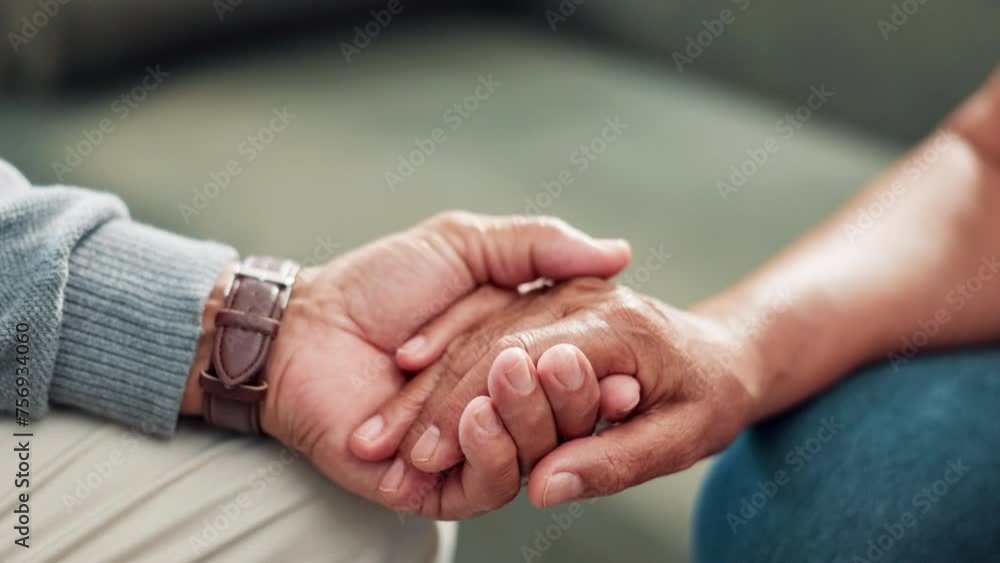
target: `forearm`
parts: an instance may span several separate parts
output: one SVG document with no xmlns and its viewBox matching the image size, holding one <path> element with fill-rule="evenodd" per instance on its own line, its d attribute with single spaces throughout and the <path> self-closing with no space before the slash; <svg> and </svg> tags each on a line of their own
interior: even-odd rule
<svg viewBox="0 0 1000 563">
<path fill-rule="evenodd" d="M 1000 80 L 996 79 L 966 103 L 933 136 L 905 156 L 827 222 L 737 286 L 695 307 L 699 311 L 754 330 L 743 337 L 760 370 L 749 385 L 759 397 L 758 419 L 774 414 L 815 394 L 864 362 L 890 358 L 902 363 L 916 350 L 979 343 L 1000 337 L 1000 223 L 1000 143 L 995 135 L 1000 129 Z"/>
</svg>

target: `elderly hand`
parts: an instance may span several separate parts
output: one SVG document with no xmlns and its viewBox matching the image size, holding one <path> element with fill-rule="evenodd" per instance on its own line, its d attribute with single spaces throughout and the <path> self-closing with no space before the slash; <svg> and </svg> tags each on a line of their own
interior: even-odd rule
<svg viewBox="0 0 1000 563">
<path fill-rule="evenodd" d="M 415 371 L 441 357 L 439 361 L 415 377 L 398 395 L 352 435 L 350 450 L 366 461 L 380 461 L 394 456 L 403 437 L 423 410 L 425 419 L 446 405 L 453 407 L 454 425 L 444 430 L 455 432 L 456 460 L 467 460 L 460 469 L 442 476 L 409 468 L 381 487 L 381 502 L 406 511 L 426 513 L 425 503 L 438 500 L 433 493 L 438 485 L 445 486 L 468 470 L 469 452 L 478 453 L 477 445 L 461 443 L 459 423 L 481 408 L 494 408 L 503 422 L 497 434 L 517 447 L 517 463 L 510 468 L 513 476 L 527 475 L 535 463 L 562 441 L 592 435 L 598 417 L 611 421 L 622 420 L 640 400 L 637 380 L 628 376 L 609 376 L 599 381 L 585 357 L 570 347 L 555 347 L 539 359 L 538 366 L 517 349 L 501 352 L 492 371 L 462 380 L 478 364 L 492 360 L 490 345 L 513 329 L 527 330 L 548 325 L 559 318 L 556 310 L 544 305 L 544 290 L 521 295 L 485 285 L 434 320 L 396 354 L 399 364 Z M 460 381 L 472 394 L 460 404 L 453 401 L 450 393 Z M 421 459 L 435 448 L 426 441 L 412 452 L 413 459 Z M 519 479 L 505 489 L 504 503 L 515 496 L 520 488 Z M 401 466 L 410 459 L 395 461 Z"/>
<path fill-rule="evenodd" d="M 505 306 L 495 319 L 453 345 L 439 364 L 419 377 L 445 377 L 450 381 L 423 412 L 419 411 L 422 380 L 418 378 L 379 412 L 385 424 L 376 441 L 352 444 L 352 451 L 375 459 L 397 449 L 414 466 L 397 495 L 411 498 L 424 483 L 420 473 L 445 471 L 476 450 L 459 446 L 458 421 L 468 415 L 469 404 L 483 405 L 484 384 L 517 448 L 522 469 L 530 469 L 529 496 L 536 505 L 547 506 L 591 496 L 612 494 L 655 477 L 681 470 L 725 447 L 754 416 L 760 370 L 752 339 L 712 316 L 681 311 L 602 280 L 580 278 L 543 293 L 524 296 Z M 579 408 L 593 401 L 548 397 L 548 405 L 538 405 L 542 397 L 506 377 L 524 368 L 532 372 L 567 373 L 574 357 L 585 380 L 591 374 L 605 382 L 611 376 L 634 376 L 642 390 L 636 417 L 590 437 L 593 413 Z M 452 331 L 441 327 L 450 315 L 446 315 L 423 331 L 424 342 L 435 342 Z M 469 347 L 486 351 L 475 362 L 454 364 L 452 357 Z M 559 446 L 553 435 L 574 438 Z M 628 395 L 609 388 L 609 396 Z M 549 426 L 548 420 L 554 418 L 557 430 Z"/>
<path fill-rule="evenodd" d="M 366 462 L 350 454 L 347 447 L 351 432 L 405 385 L 405 375 L 392 360 L 397 347 L 410 338 L 422 326 L 477 287 L 489 283 L 510 287 L 542 277 L 561 279 L 582 275 L 613 276 L 625 267 L 630 257 L 629 247 L 621 241 L 597 241 L 554 219 L 495 218 L 448 212 L 410 230 L 367 245 L 320 267 L 305 270 L 295 286 L 268 364 L 270 389 L 262 408 L 262 427 L 268 434 L 302 451 L 325 475 L 358 494 L 377 499 L 380 485 L 387 486 L 403 468 L 390 462 Z M 425 504 L 423 515 L 438 518 L 463 518 L 506 502 L 510 487 L 519 487 L 514 446 L 505 435 L 493 432 L 499 425 L 491 409 L 479 409 L 455 425 L 457 447 L 475 443 L 477 448 L 468 451 L 468 467 L 457 480 L 435 492 L 435 501 Z"/>
</svg>

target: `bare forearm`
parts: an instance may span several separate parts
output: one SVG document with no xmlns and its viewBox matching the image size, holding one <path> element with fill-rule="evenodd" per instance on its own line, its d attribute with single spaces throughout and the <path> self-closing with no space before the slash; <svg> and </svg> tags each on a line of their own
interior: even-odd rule
<svg viewBox="0 0 1000 563">
<path fill-rule="evenodd" d="M 869 187 L 823 225 L 734 288 L 697 306 L 696 310 L 728 319 L 745 319 L 741 326 L 755 326 L 745 353 L 757 353 L 762 370 L 754 386 L 761 396 L 757 419 L 771 415 L 813 395 L 864 362 L 886 358 L 895 351 L 897 363 L 904 363 L 913 350 L 979 343 L 1000 337 L 1000 158 L 1000 76 L 961 107 L 942 128 L 871 183 Z"/>
</svg>

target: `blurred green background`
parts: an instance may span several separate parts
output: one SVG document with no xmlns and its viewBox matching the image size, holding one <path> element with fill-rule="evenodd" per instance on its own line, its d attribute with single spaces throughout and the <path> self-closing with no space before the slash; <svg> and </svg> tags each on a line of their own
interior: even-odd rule
<svg viewBox="0 0 1000 563">
<path fill-rule="evenodd" d="M 543 2 L 409 2 L 348 62 L 343 48 L 387 1 L 240 3 L 218 15 L 218 3 L 200 1 L 71 0 L 24 44 L 0 47 L 0 154 L 38 184 L 67 183 L 118 193 L 138 219 L 190 235 L 227 241 L 246 253 L 271 253 L 309 260 L 344 251 L 449 208 L 504 215 L 536 210 L 559 216 L 596 235 L 625 237 L 634 244 L 638 267 L 656 248 L 672 254 L 665 267 L 632 283 L 643 292 L 682 306 L 724 288 L 820 220 L 966 97 L 1000 61 L 1000 5 L 982 0 L 803 2 L 715 1 L 671 2 L 572 0 Z M 535 562 L 686 561 L 692 506 L 706 463 L 590 505 Z M 523 551 L 564 509 L 536 510 L 520 497 L 511 507 L 463 524 L 457 561 L 482 563 L 524 561 Z M 390 188 L 385 176 L 438 127 L 448 135 L 405 181 Z M 734 192 L 722 198 L 718 186 L 771 136 L 781 147 Z M 775 127 L 808 100 L 813 86 L 834 93 L 786 138 Z M 628 126 L 583 170 L 573 152 L 599 138 L 608 118 Z M 0 10 L 0 29 L 18 33 L 40 6 L 34 1 L 8 1 Z M 196 215 L 183 211 L 232 160 L 241 170 Z M 490 76 L 500 85 L 455 127 L 449 109 L 475 93 L 479 80 Z M 247 138 L 260 135 L 280 108 L 296 116 L 249 160 Z M 148 64 L 169 74 L 153 90 L 142 86 Z M 574 179 L 554 196 L 542 186 L 566 170 Z M 103 119 L 114 126 L 91 149 Z M 121 95 L 135 96 L 124 119 Z M 879 19 L 896 26 L 885 35 Z M 79 162 L 66 155 L 82 146 Z M 679 71 L 676 54 L 690 58 Z"/>
</svg>

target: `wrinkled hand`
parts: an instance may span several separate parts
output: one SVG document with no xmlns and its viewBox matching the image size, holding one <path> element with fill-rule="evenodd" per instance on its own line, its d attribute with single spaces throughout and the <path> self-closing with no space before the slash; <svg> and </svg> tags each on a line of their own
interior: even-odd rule
<svg viewBox="0 0 1000 563">
<path fill-rule="evenodd" d="M 587 497 L 609 495 L 653 478 L 681 470 L 726 446 L 753 417 L 759 368 L 750 342 L 720 319 L 673 309 L 655 300 L 601 280 L 579 278 L 542 293 L 523 296 L 503 307 L 503 312 L 471 334 L 454 341 L 438 364 L 422 374 L 379 412 L 385 423 L 377 440 L 363 444 L 352 441 L 352 450 L 373 459 L 397 448 L 414 465 L 397 494 L 411 497 L 423 483 L 420 474 L 448 470 L 476 451 L 459 445 L 458 428 L 468 406 L 492 400 L 517 447 L 522 468 L 530 468 L 529 497 L 540 507 Z M 557 371 L 575 357 L 581 372 L 606 381 L 612 376 L 634 376 L 642 390 L 636 417 L 591 436 L 586 432 L 566 432 L 564 425 L 586 430 L 593 414 L 580 411 L 572 401 L 548 401 L 548 410 L 535 407 L 530 393 L 511 401 L 516 385 L 504 383 L 510 366 L 525 363 L 529 372 Z M 454 361 L 469 349 L 484 351 L 473 360 Z M 436 384 L 438 390 L 421 412 L 422 398 Z M 426 343 L 437 339 L 434 323 L 423 334 Z M 567 434 L 571 440 L 558 446 L 553 434 Z M 550 413 L 548 418 L 523 415 L 540 411 Z M 503 403 L 523 411 L 504 413 Z M 487 382 L 490 398 L 483 398 L 483 381 Z M 628 393 L 609 389 L 609 395 L 623 396 Z M 546 425 L 549 419 L 555 420 L 557 431 Z M 449 384 L 429 381 L 443 377 Z"/>
<path fill-rule="evenodd" d="M 625 267 L 631 255 L 627 245 L 620 241 L 596 241 L 554 219 L 492 218 L 463 213 L 446 213 L 405 232 L 372 243 L 320 267 L 304 270 L 295 286 L 268 364 L 270 389 L 261 412 L 263 431 L 303 452 L 326 475 L 351 491 L 378 500 L 378 489 L 403 470 L 399 463 L 362 461 L 348 452 L 348 440 L 353 429 L 402 388 L 406 377 L 392 359 L 397 347 L 424 325 L 477 287 L 490 282 L 507 288 L 542 277 L 560 279 L 581 275 L 613 276 Z M 514 447 L 505 436 L 491 431 L 497 427 L 493 409 L 481 409 L 454 427 L 461 435 L 458 446 L 477 445 L 470 453 L 467 470 L 434 493 L 434 502 L 424 503 L 422 515 L 439 518 L 463 518 L 496 506 L 496 497 L 517 477 Z"/>
<path fill-rule="evenodd" d="M 500 354 L 490 372 L 460 382 L 478 397 L 462 403 L 450 403 L 457 422 L 481 408 L 492 407 L 500 416 L 502 425 L 497 434 L 517 447 L 517 462 L 511 469 L 513 474 L 528 476 L 533 465 L 561 441 L 592 435 L 598 418 L 613 422 L 625 418 L 639 400 L 639 384 L 630 376 L 608 376 L 599 381 L 586 358 L 572 347 L 556 346 L 539 359 L 538 366 L 519 349 L 509 349 Z M 421 413 L 438 413 L 457 384 L 477 362 L 485 362 L 490 345 L 516 327 L 522 330 L 544 326 L 557 319 L 557 313 L 542 302 L 543 289 L 523 295 L 485 285 L 438 317 L 397 352 L 397 362 L 414 372 L 442 356 L 441 360 L 418 375 L 377 414 L 360 426 L 351 438 L 351 450 L 363 460 L 378 461 L 394 457 L 404 435 Z M 395 485 L 381 488 L 382 502 L 409 511 L 420 511 L 422 503 L 437 500 L 431 493 L 440 477 L 408 467 Z M 411 452 L 412 459 L 428 458 L 436 446 L 426 438 Z M 515 496 L 521 486 L 518 480 L 505 490 L 506 501 Z M 460 444 L 458 459 L 463 459 L 470 448 Z M 437 426 L 428 435 L 438 437 Z M 444 484 L 452 478 L 450 473 L 444 477 Z"/>
</svg>

